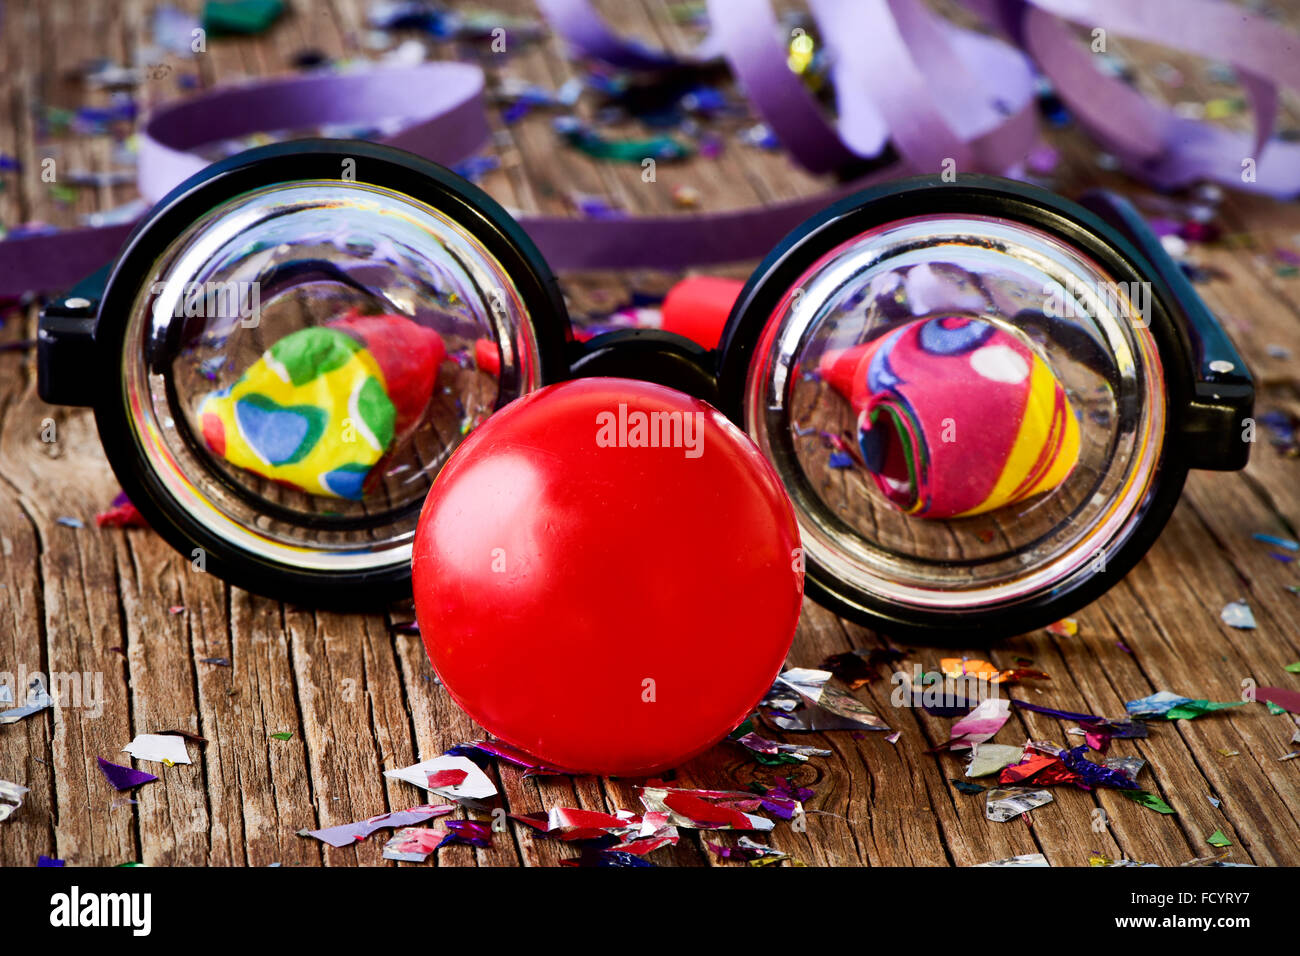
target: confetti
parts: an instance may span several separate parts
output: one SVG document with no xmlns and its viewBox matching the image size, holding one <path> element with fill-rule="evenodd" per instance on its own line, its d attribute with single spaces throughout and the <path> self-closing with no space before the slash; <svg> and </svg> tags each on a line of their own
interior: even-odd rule
<svg viewBox="0 0 1300 956">
<path fill-rule="evenodd" d="M 1054 635 L 1064 637 L 1071 637 L 1078 635 L 1078 623 L 1076 619 L 1072 618 L 1065 618 L 1046 627 L 1047 632 Z"/>
<path fill-rule="evenodd" d="M 1205 700 L 1195 700 L 1177 695 L 1167 691 L 1162 691 L 1141 699 L 1127 702 L 1125 706 L 1130 716 L 1141 719 L 1192 719 L 1214 711 L 1236 707 L 1245 705 L 1244 701 L 1222 703 Z"/>
<path fill-rule="evenodd" d="M 282 741 L 289 741 L 293 736 L 293 732 L 285 731 L 277 732 L 270 735 L 271 739 Z"/>
<path fill-rule="evenodd" d="M 1255 533 L 1252 537 L 1256 540 L 1262 542 L 1291 551 L 1300 551 L 1300 542 L 1290 539 L 1286 539 L 1263 533 Z"/>
<path fill-rule="evenodd" d="M 1294 714 L 1300 714 L 1300 691 L 1291 690 L 1286 688 L 1266 686 L 1256 688 L 1256 699 L 1265 701 L 1276 705 Z"/>
<path fill-rule="evenodd" d="M 1006 788 L 999 787 L 987 790 L 985 808 L 986 818 L 994 822 L 1006 822 L 1032 810 L 1052 802 L 1055 797 L 1048 791 L 1014 787 Z"/>
<path fill-rule="evenodd" d="M 144 760 L 164 763 L 168 765 L 191 763 L 183 738 L 175 735 L 147 734 L 139 734 L 122 750 L 138 760 Z"/>
<path fill-rule="evenodd" d="M 123 492 L 119 492 L 108 509 L 95 515 L 95 522 L 97 527 L 140 528 L 148 528 L 147 522 Z"/>
<path fill-rule="evenodd" d="M 948 749 L 963 749 L 989 741 L 1005 724 L 1009 718 L 1010 710 L 1010 701 L 1004 698 L 989 698 L 984 700 L 968 715 L 957 721 L 950 729 L 951 738 L 947 744 Z"/>
<path fill-rule="evenodd" d="M 979 777 L 986 776 L 999 772 L 1004 768 L 1021 760 L 1025 751 L 1024 746 L 1018 746 L 985 743 L 974 746 L 972 758 L 965 772 L 968 777 Z"/>
<path fill-rule="evenodd" d="M 1164 814 L 1177 814 L 1176 810 L 1170 806 L 1158 796 L 1148 791 L 1140 790 L 1120 790 L 1121 794 L 1132 801 L 1156 812 Z"/>
<path fill-rule="evenodd" d="M 1084 755 L 1087 747 L 1082 746 L 1061 751 L 1059 755 L 1066 768 L 1079 776 L 1086 785 L 1094 787 L 1098 786 L 1122 789 L 1138 789 L 1137 784 L 1125 773 L 1088 760 Z"/>
<path fill-rule="evenodd" d="M 828 682 L 832 676 L 830 671 L 801 668 L 792 668 L 779 675 L 773 690 L 783 687 L 793 691 L 811 705 L 800 714 L 789 717 L 776 716 L 772 719 L 780 729 L 805 731 L 843 729 L 864 729 L 878 731 L 890 731 L 889 727 L 858 700 L 842 690 L 829 686 Z"/>
<path fill-rule="evenodd" d="M 1238 600 L 1225 605 L 1221 612 L 1221 617 L 1226 625 L 1239 629 L 1256 629 L 1256 623 L 1253 613 L 1246 601 Z"/>
<path fill-rule="evenodd" d="M 567 842 L 589 840 L 617 840 L 615 844 L 604 848 L 616 851 L 643 855 L 663 846 L 677 844 L 679 837 L 676 827 L 670 823 L 667 812 L 647 812 L 643 816 L 621 809 L 612 814 L 571 808 L 554 807 L 545 814 L 514 815 L 514 819 L 538 830 L 548 837 Z"/>
<path fill-rule="evenodd" d="M 1042 853 L 1033 853 L 1007 858 L 974 865 L 977 867 L 1049 867 L 1050 865 Z"/>
<path fill-rule="evenodd" d="M 1206 842 L 1212 846 L 1221 847 L 1232 846 L 1231 840 L 1220 830 L 1215 831 L 1214 833 L 1206 837 Z"/>
<path fill-rule="evenodd" d="M 492 832 L 489 824 L 471 820 L 447 821 L 444 825 L 448 831 L 438 847 L 449 845 L 465 845 L 482 848 L 490 848 L 492 841 Z"/>
<path fill-rule="evenodd" d="M 832 751 L 825 749 L 808 746 L 780 743 L 763 738 L 754 733 L 749 733 L 736 739 L 737 742 L 757 755 L 781 758 L 777 763 L 804 763 L 812 756 L 827 757 L 832 755 Z"/>
<path fill-rule="evenodd" d="M 54 706 L 54 702 L 48 693 L 42 676 L 37 675 L 32 677 L 28 684 L 26 696 L 26 703 L 16 707 L 0 710 L 0 725 L 12 723 Z M 7 683 L 4 688 L 8 690 Z"/>
<path fill-rule="evenodd" d="M 384 777 L 405 781 L 448 799 L 457 800 L 482 800 L 494 796 L 498 789 L 482 770 L 469 757 L 456 755 L 443 755 L 400 769 L 384 771 Z M 454 771 L 461 775 L 458 779 L 448 776 L 441 776 L 448 771 Z"/>
<path fill-rule="evenodd" d="M 431 828 L 407 827 L 398 830 L 386 843 L 382 854 L 384 859 L 408 862 L 424 862 L 439 846 L 448 831 Z"/>
<path fill-rule="evenodd" d="M 99 768 L 111 786 L 120 792 L 130 790 L 138 786 L 158 780 L 156 776 L 133 768 L 113 764 L 101 758 L 97 758 Z"/>
<path fill-rule="evenodd" d="M 721 859 L 738 859 L 746 861 L 753 861 L 767 858 L 778 859 L 787 859 L 788 855 L 781 851 L 767 845 L 761 844 L 747 836 L 741 836 L 735 847 L 726 846 L 715 843 L 706 843 L 707 847 Z"/>
<path fill-rule="evenodd" d="M 373 816 L 364 820 L 317 830 L 306 830 L 298 831 L 299 836 L 311 836 L 335 848 L 348 846 L 365 839 L 377 830 L 392 827 L 407 827 L 453 812 L 457 809 L 455 804 L 418 805 L 403 811 L 394 811 Z"/>
<path fill-rule="evenodd" d="M 8 781 L 0 780 L 0 821 L 4 821 L 21 807 L 23 795 L 29 792 L 28 788 Z"/>
<path fill-rule="evenodd" d="M 698 829 L 771 830 L 775 826 L 772 820 L 752 812 L 761 809 L 768 809 L 773 799 L 778 800 L 791 815 L 796 808 L 795 801 L 783 798 L 773 798 L 737 791 L 716 791 L 647 786 L 641 789 L 641 801 L 649 812 L 667 814 L 667 821 L 675 826 Z"/>
<path fill-rule="evenodd" d="M 669 162 L 683 160 L 692 154 L 692 148 L 668 136 L 658 136 L 647 138 L 615 139 L 604 136 L 573 115 L 555 119 L 554 128 L 570 145 L 593 158 L 641 165 L 647 159 Z"/>
</svg>

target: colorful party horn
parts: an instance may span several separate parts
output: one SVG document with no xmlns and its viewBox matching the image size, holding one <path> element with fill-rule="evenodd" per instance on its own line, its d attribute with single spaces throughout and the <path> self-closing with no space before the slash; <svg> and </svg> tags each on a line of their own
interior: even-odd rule
<svg viewBox="0 0 1300 956">
<path fill-rule="evenodd" d="M 355 310 L 321 327 L 302 328 L 278 340 L 229 387 L 207 394 L 199 408 L 202 433 L 210 449 L 236 466 L 311 494 L 358 500 L 375 465 L 418 424 L 430 399 L 446 350 L 439 334 L 399 315 L 361 315 Z"/>
<path fill-rule="evenodd" d="M 825 353 L 818 364 L 822 378 L 849 401 L 858 413 L 858 441 L 864 463 L 882 494 L 901 511 L 919 517 L 942 519 L 981 514 L 1056 488 L 1070 475 L 1079 458 L 1080 429 L 1064 390 L 1047 364 L 1029 346 L 998 326 L 976 319 L 951 316 L 911 321 L 871 342 Z"/>
</svg>

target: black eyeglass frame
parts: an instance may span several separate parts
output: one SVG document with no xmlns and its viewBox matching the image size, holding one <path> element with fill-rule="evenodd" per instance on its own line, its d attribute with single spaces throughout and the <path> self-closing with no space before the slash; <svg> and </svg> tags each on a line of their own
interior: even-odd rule
<svg viewBox="0 0 1300 956">
<path fill-rule="evenodd" d="M 43 309 L 37 356 L 40 398 L 52 404 L 91 406 L 110 463 L 127 495 L 154 529 L 185 555 L 201 547 L 209 571 L 250 591 L 305 605 L 346 608 L 378 607 L 409 595 L 410 569 L 406 563 L 362 571 L 319 571 L 286 565 L 246 553 L 210 530 L 176 505 L 148 463 L 133 434 L 121 375 L 127 322 L 138 292 L 173 239 L 208 211 L 247 192 L 297 181 L 341 179 L 342 159 L 354 159 L 355 181 L 406 195 L 447 215 L 483 244 L 513 279 L 534 332 L 541 385 L 590 375 L 637 378 L 672 387 L 711 402 L 744 429 L 746 377 L 762 330 L 798 278 L 825 253 L 879 225 L 920 215 L 991 216 L 1034 227 L 1083 252 L 1119 281 L 1149 282 L 1153 292 L 1151 328 L 1164 368 L 1169 413 L 1163 453 L 1141 515 L 1128 537 L 1109 551 L 1103 569 L 1078 574 L 1053 590 L 1010 604 L 961 613 L 897 607 L 837 579 L 810 559 L 806 566 L 806 593 L 838 614 L 905 640 L 944 643 L 1003 637 L 1063 618 L 1105 592 L 1136 564 L 1166 525 L 1190 469 L 1231 470 L 1245 467 L 1250 446 L 1240 435 L 1253 410 L 1254 384 L 1240 356 L 1179 268 L 1127 201 L 1107 192 L 1089 193 L 1079 205 L 1030 185 L 983 176 L 917 177 L 871 187 L 830 206 L 789 233 L 755 269 L 731 311 L 718 348 L 712 351 L 674 333 L 641 329 L 606 332 L 585 342 L 577 341 L 555 276 L 532 241 L 510 214 L 482 190 L 440 165 L 391 147 L 341 140 L 298 140 L 250 150 L 209 166 L 163 197 L 134 230 L 116 261 Z"/>
</svg>

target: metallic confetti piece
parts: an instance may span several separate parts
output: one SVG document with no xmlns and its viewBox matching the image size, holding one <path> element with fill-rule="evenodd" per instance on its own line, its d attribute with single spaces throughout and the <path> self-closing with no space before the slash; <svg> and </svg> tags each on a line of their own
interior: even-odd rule
<svg viewBox="0 0 1300 956">
<path fill-rule="evenodd" d="M 1161 691 L 1147 697 L 1126 702 L 1125 706 L 1128 714 L 1132 717 L 1146 719 L 1163 717 L 1173 708 L 1183 704 L 1189 704 L 1193 700 L 1165 691 Z"/>
<path fill-rule="evenodd" d="M 1238 600 L 1225 605 L 1221 612 L 1222 621 L 1229 626 L 1239 629 L 1256 629 L 1256 622 L 1252 611 L 1245 600 Z"/>
<path fill-rule="evenodd" d="M 66 865 L 64 860 L 49 857 L 42 854 L 38 856 L 37 867 L 63 867 Z"/>
<path fill-rule="evenodd" d="M 407 827 L 398 830 L 386 843 L 383 852 L 384 859 L 408 862 L 423 862 L 437 849 L 447 832 L 441 829 L 418 827 Z"/>
<path fill-rule="evenodd" d="M 1052 802 L 1054 798 L 1051 792 L 1044 790 L 1036 790 L 1012 787 L 1008 788 L 998 787 L 987 791 L 985 804 L 986 818 L 995 822 L 1006 822 L 1034 809 Z"/>
<path fill-rule="evenodd" d="M 1042 853 L 1033 853 L 974 865 L 977 867 L 1049 867 L 1050 865 Z"/>
<path fill-rule="evenodd" d="M 1300 661 L 1285 665 L 1284 670 L 1290 673 L 1300 674 Z"/>
<path fill-rule="evenodd" d="M 1222 756 L 1227 757 L 1231 757 L 1240 756 L 1240 751 L 1232 750 L 1225 748 L 1217 748 L 1217 752 Z"/>
<path fill-rule="evenodd" d="M 901 731 L 894 731 L 885 737 L 886 741 L 892 744 L 896 744 L 901 737 Z"/>
<path fill-rule="evenodd" d="M 1164 814 L 1174 814 L 1178 812 L 1155 794 L 1144 790 L 1121 790 L 1120 793 L 1127 798 L 1151 810 Z"/>
<path fill-rule="evenodd" d="M 183 737 L 172 735 L 139 734 L 122 750 L 138 760 L 144 760 L 165 763 L 169 765 L 191 763 Z"/>
<path fill-rule="evenodd" d="M 56 523 L 63 526 L 75 529 L 81 529 L 85 527 L 84 522 L 77 518 L 69 516 L 61 516 L 56 519 Z"/>
<path fill-rule="evenodd" d="M 1136 756 L 1117 756 L 1106 758 L 1105 765 L 1108 769 L 1115 770 L 1125 775 L 1131 780 L 1136 782 L 1138 776 L 1146 764 L 1146 759 Z"/>
<path fill-rule="evenodd" d="M 795 763 L 805 762 L 812 756 L 826 757 L 831 756 L 832 751 L 825 749 L 802 745 L 781 743 L 763 738 L 755 733 L 748 733 L 735 741 L 756 754 L 784 757 Z"/>
<path fill-rule="evenodd" d="M 1212 846 L 1221 847 L 1227 847 L 1232 845 L 1231 840 L 1219 829 L 1212 834 L 1206 837 L 1206 842 Z"/>
<path fill-rule="evenodd" d="M 985 792 L 989 788 L 955 778 L 950 778 L 950 782 L 961 792 L 967 794 L 976 794 Z"/>
<path fill-rule="evenodd" d="M 708 848 L 720 858 L 725 859 L 739 859 L 747 862 L 764 859 L 780 860 L 788 858 L 787 854 L 771 846 L 759 843 L 748 836 L 741 836 L 734 847 L 713 843 L 707 843 Z"/>
<path fill-rule="evenodd" d="M 767 800 L 754 794 L 737 791 L 714 791 L 661 787 L 643 787 L 640 792 L 641 801 L 648 811 L 666 814 L 668 822 L 674 826 L 698 829 L 770 830 L 774 828 L 773 820 L 748 812 L 762 808 Z"/>
<path fill-rule="evenodd" d="M 377 830 L 392 827 L 409 827 L 436 817 L 451 813 L 458 809 L 455 804 L 418 805 L 403 811 L 394 811 L 378 815 L 359 821 L 316 830 L 297 831 L 299 835 L 313 837 L 334 847 L 348 846 L 366 838 Z"/>
<path fill-rule="evenodd" d="M 1286 688 L 1266 686 L 1256 688 L 1256 699 L 1275 704 L 1294 714 L 1300 714 L 1300 691 L 1291 690 Z"/>
<path fill-rule="evenodd" d="M 0 711 L 0 725 L 12 723 L 53 706 L 54 702 L 47 692 L 43 678 L 39 675 L 32 677 L 28 684 L 24 705 Z"/>
<path fill-rule="evenodd" d="M 586 846 L 579 857 L 560 861 L 560 865 L 565 866 L 608 868 L 621 868 L 654 867 L 655 864 L 639 855 L 623 851 Z"/>
<path fill-rule="evenodd" d="M 470 820 L 455 820 L 444 822 L 448 832 L 438 846 L 455 845 L 465 845 L 482 848 L 490 848 L 492 841 L 491 824 Z"/>
<path fill-rule="evenodd" d="M 293 737 L 293 733 L 288 731 L 282 731 L 270 735 L 271 739 L 282 741 L 288 741 Z"/>
<path fill-rule="evenodd" d="M 976 745 L 973 750 L 972 758 L 965 771 L 967 777 L 979 777 L 986 776 L 999 772 L 1005 767 L 1018 762 L 1024 756 L 1025 748 L 1022 746 L 982 743 Z"/>
<path fill-rule="evenodd" d="M 556 117 L 554 128 L 568 143 L 590 157 L 612 161 L 640 164 L 647 158 L 668 162 L 683 160 L 692 155 L 692 148 L 666 135 L 635 139 L 615 139 L 603 135 L 575 116 Z"/>
<path fill-rule="evenodd" d="M 782 730 L 866 729 L 870 730 L 889 731 L 889 727 L 863 704 L 847 693 L 828 684 L 832 675 L 830 671 L 805 668 L 792 668 L 778 676 L 777 682 L 795 692 L 812 706 L 803 713 L 789 718 L 775 717 L 774 722 Z"/>
<path fill-rule="evenodd" d="M 445 787 L 454 787 L 463 783 L 468 777 L 467 771 L 460 769 L 445 769 L 428 774 L 427 784 L 429 789 L 434 790 Z"/>
<path fill-rule="evenodd" d="M 1067 768 L 1058 755 L 1061 750 L 1057 749 L 1046 753 L 1030 752 L 1028 747 L 1025 756 L 1021 761 L 1003 768 L 998 777 L 998 784 L 1032 784 L 1036 786 L 1044 786 L 1068 784 L 1084 788 L 1083 778 Z"/>
<path fill-rule="evenodd" d="M 542 775 L 576 775 L 580 772 L 556 767 L 543 762 L 538 758 L 522 750 L 499 741 L 480 740 L 459 745 L 446 751 L 448 755 L 470 756 L 469 750 L 473 750 L 496 757 L 525 768 L 524 777 Z"/>
<path fill-rule="evenodd" d="M 1215 711 L 1244 706 L 1246 701 L 1222 702 L 1214 702 L 1206 700 L 1193 700 L 1175 706 L 1165 713 L 1165 718 L 1170 720 L 1183 719 L 1193 719 Z"/>
<path fill-rule="evenodd" d="M 448 799 L 457 800 L 482 800 L 494 796 L 498 789 L 482 770 L 468 756 L 442 755 L 405 768 L 384 771 L 384 777 L 405 781 Z M 439 774 L 446 771 L 459 771 L 465 775 L 456 782 L 441 782 L 452 778 L 439 778 Z"/>
<path fill-rule="evenodd" d="M 1255 533 L 1252 537 L 1256 540 L 1262 542 L 1291 551 L 1300 551 L 1300 542 L 1290 539 L 1286 539 L 1263 533 Z"/>
<path fill-rule="evenodd" d="M 1215 808 L 1217 809 L 1221 806 L 1221 802 L 1222 801 L 1210 794 L 1206 795 L 1208 802 Z"/>
<path fill-rule="evenodd" d="M 1102 855 L 1094 853 L 1089 859 L 1089 867 L 1129 867 L 1158 868 L 1159 864 L 1154 864 L 1130 860 L 1123 858 L 1117 860 L 1113 860 Z"/>
<path fill-rule="evenodd" d="M 815 794 L 812 788 L 794 785 L 789 777 L 774 777 L 774 785 L 762 792 L 762 801 L 763 809 L 782 819 L 790 820 L 801 805 L 808 802 Z M 754 783 L 755 788 L 762 786 Z"/>
<path fill-rule="evenodd" d="M 1285 762 L 1300 757 L 1300 749 L 1286 754 L 1278 758 L 1279 762 Z"/>
<path fill-rule="evenodd" d="M 5 820 L 21 807 L 24 796 L 30 789 L 8 781 L 0 780 L 0 822 Z"/>
<path fill-rule="evenodd" d="M 957 721 L 950 730 L 951 738 L 948 744 L 949 749 L 963 748 L 984 743 L 992 738 L 1005 724 L 1009 718 L 1010 710 L 1010 701 L 1004 698 L 986 698 L 971 713 Z"/>
<path fill-rule="evenodd" d="M 1000 673 L 1000 669 L 985 660 L 956 658 L 945 658 L 940 660 L 940 671 L 944 676 L 952 678 L 960 678 L 966 676 L 972 676 L 980 680 L 989 681 L 995 680 Z"/>
<path fill-rule="evenodd" d="M 151 774 L 128 767 L 113 764 L 101 758 L 97 758 L 98 764 L 101 771 L 110 784 L 118 791 L 126 791 L 146 783 L 156 781 L 157 777 Z"/>
<path fill-rule="evenodd" d="M 615 839 L 619 842 L 604 849 L 643 855 L 663 846 L 677 844 L 679 837 L 676 827 L 668 822 L 668 814 L 663 812 L 648 812 L 641 816 L 626 810 L 617 810 L 614 814 L 570 808 L 557 807 L 544 814 L 514 815 L 516 820 L 539 830 L 548 837 L 567 841 Z"/>
<path fill-rule="evenodd" d="M 1059 755 L 1066 768 L 1080 777 L 1085 785 L 1091 786 L 1112 787 L 1119 789 L 1139 789 L 1137 784 L 1124 773 L 1090 761 L 1084 756 L 1086 745 L 1060 751 Z"/>
<path fill-rule="evenodd" d="M 1012 701 L 1016 706 L 1029 711 L 1068 720 L 1092 723 L 1101 722 L 1105 719 L 1095 715 L 1078 713 L 1055 709 L 1013 698 Z"/>
<path fill-rule="evenodd" d="M 1078 635 L 1078 623 L 1076 619 L 1072 618 L 1065 618 L 1046 627 L 1047 632 L 1060 637 L 1071 637 Z"/>
</svg>

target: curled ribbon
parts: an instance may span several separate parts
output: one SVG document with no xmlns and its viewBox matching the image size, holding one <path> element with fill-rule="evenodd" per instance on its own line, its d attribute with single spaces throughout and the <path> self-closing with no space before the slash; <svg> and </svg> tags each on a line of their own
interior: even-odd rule
<svg viewBox="0 0 1300 956">
<path fill-rule="evenodd" d="M 1032 64 L 1037 64 L 1083 127 L 1133 174 L 1167 190 L 1206 180 L 1278 196 L 1300 194 L 1300 145 L 1272 139 L 1280 86 L 1300 91 L 1300 36 L 1217 0 L 961 0 L 966 6 L 1007 37 L 1011 44 L 950 24 L 917 0 L 808 0 L 831 59 L 838 120 L 831 122 L 787 62 L 770 0 L 707 0 L 711 31 L 695 50 L 681 57 L 617 36 L 586 0 L 536 0 L 544 16 L 577 53 L 624 69 L 648 71 L 724 57 L 754 106 L 795 160 L 813 172 L 849 176 L 872 163 L 871 172 L 817 195 L 774 205 L 702 214 L 605 219 L 522 216 L 519 220 L 554 268 L 681 268 L 760 257 L 799 223 L 834 200 L 880 180 L 951 169 L 1013 175 L 1038 141 Z M 379 140 L 452 166 L 487 143 L 482 72 L 473 65 L 439 62 L 418 66 L 270 79 L 216 90 L 154 110 L 141 132 L 138 175 L 141 194 L 155 201 L 206 164 L 192 150 L 206 143 L 269 130 L 336 124 L 384 124 L 395 131 Z M 1096 69 L 1069 24 L 1151 41 L 1227 62 L 1239 71 L 1252 103 L 1254 134 L 1242 134 L 1179 116 Z M 0 243 L 0 296 L 63 288 L 112 259 L 132 229 L 130 224 L 24 237 Z"/>
</svg>

